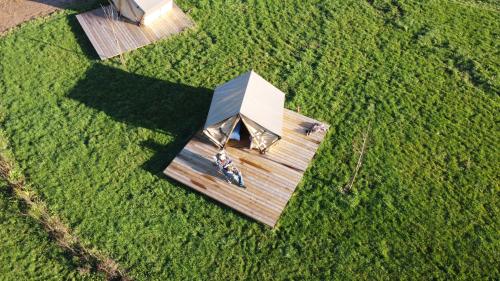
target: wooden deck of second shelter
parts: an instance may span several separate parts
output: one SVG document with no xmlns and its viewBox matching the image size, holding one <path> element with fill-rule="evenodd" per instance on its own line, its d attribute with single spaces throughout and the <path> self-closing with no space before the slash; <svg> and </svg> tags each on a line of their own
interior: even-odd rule
<svg viewBox="0 0 500 281">
<path fill-rule="evenodd" d="M 192 27 L 194 24 L 190 18 L 174 3 L 172 10 L 162 16 L 150 26 L 140 26 L 122 18 L 116 19 L 111 19 L 106 16 L 105 10 L 110 11 L 110 6 L 99 8 L 77 15 L 77 19 L 101 59 L 107 59 L 152 43 L 166 37 L 179 33 L 188 28 Z"/>
<path fill-rule="evenodd" d="M 263 155 L 254 150 L 228 147 L 226 149 L 230 157 L 242 172 L 246 188 L 241 188 L 233 184 L 228 184 L 221 175 L 217 172 L 212 160 L 218 149 L 203 136 L 200 131 L 183 149 L 164 171 L 166 175 L 222 203 L 246 215 L 272 227 L 275 225 L 318 148 L 326 133 L 321 132 L 310 136 L 305 136 L 305 131 L 318 121 L 285 109 L 284 118 L 283 138 L 267 154 Z"/>
</svg>

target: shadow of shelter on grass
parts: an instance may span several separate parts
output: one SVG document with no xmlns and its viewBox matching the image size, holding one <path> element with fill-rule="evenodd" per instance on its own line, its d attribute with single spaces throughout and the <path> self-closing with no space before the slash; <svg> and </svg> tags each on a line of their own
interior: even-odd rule
<svg viewBox="0 0 500 281">
<path fill-rule="evenodd" d="M 212 90 L 206 88 L 190 86 L 143 76 L 95 63 L 87 72 L 84 79 L 80 80 L 69 94 L 69 98 L 79 101 L 87 106 L 104 112 L 115 120 L 137 127 L 145 128 L 174 136 L 174 141 L 166 146 L 154 142 L 150 140 L 141 143 L 145 148 L 154 150 L 156 154 L 149 160 L 143 164 L 143 168 L 152 174 L 159 175 L 168 164 L 196 132 L 200 130 L 206 117 L 211 99 Z"/>
<path fill-rule="evenodd" d="M 154 156 L 142 165 L 143 169 L 155 175 L 160 176 L 189 192 L 198 192 L 164 175 L 163 171 L 187 143 L 201 128 L 206 118 L 211 100 L 213 90 L 160 80 L 135 74 L 100 64 L 95 64 L 87 72 L 84 79 L 80 80 L 67 97 L 82 103 L 87 106 L 103 112 L 117 121 L 137 127 L 147 128 L 161 133 L 165 133 L 174 136 L 174 141 L 165 146 L 152 140 L 148 140 L 141 143 L 144 148 L 155 151 Z M 204 199 L 234 213 L 248 221 L 254 221 L 246 216 L 207 196 L 203 196 Z M 217 176 L 216 170 L 211 176 Z"/>
</svg>

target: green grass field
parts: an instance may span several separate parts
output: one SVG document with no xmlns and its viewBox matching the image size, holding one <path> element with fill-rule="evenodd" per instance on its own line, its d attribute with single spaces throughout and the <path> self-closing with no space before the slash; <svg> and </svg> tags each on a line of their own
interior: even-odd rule
<svg viewBox="0 0 500 281">
<path fill-rule="evenodd" d="M 0 280 L 60 280 L 63 276 L 68 280 L 93 280 L 98 278 L 89 274 L 81 275 L 78 271 L 78 266 L 75 261 L 66 255 L 49 239 L 47 234 L 43 230 L 35 221 L 28 217 L 21 215 L 23 209 L 3 191 L 0 195 Z M 0 183 L 0 188 L 3 190 L 4 186 Z"/>
<path fill-rule="evenodd" d="M 138 280 L 451 280 L 498 280 L 500 276 L 499 166 L 500 6 L 497 1 L 324 1 L 272 0 L 182 1 L 177 2 L 197 23 L 196 29 L 124 55 L 125 65 L 117 58 L 101 63 L 74 17 L 77 10 L 89 7 L 80 7 L 25 24 L 0 39 L 0 119 L 15 156 L 30 182 L 52 211 L 65 220 L 82 239 L 114 257 Z M 204 122 L 214 87 L 252 68 L 287 94 L 286 107 L 331 124 L 331 130 L 274 230 L 267 228 L 162 175 L 162 171 Z M 0 229 L 0 277 L 10 271 L 11 265 L 25 255 L 21 269 L 27 277 L 52 276 L 56 279 L 76 276 L 75 267 L 49 243 L 40 228 L 12 215 L 18 211 L 1 196 L 1 220 L 13 221 L 7 227 L 31 236 L 29 244 L 20 246 L 20 238 Z M 345 195 L 339 192 L 351 176 L 359 156 L 356 150 L 369 123 L 371 128 L 367 152 L 352 193 Z"/>
</svg>

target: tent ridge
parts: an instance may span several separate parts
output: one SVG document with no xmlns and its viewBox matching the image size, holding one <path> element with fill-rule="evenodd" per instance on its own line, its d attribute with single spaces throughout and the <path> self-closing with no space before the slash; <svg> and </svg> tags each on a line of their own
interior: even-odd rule
<svg viewBox="0 0 500 281">
<path fill-rule="evenodd" d="M 250 84 L 250 79 L 252 78 L 253 70 L 252 68 L 251 70 L 244 74 L 248 74 L 249 75 L 247 81 L 246 79 L 246 84 L 244 88 L 243 94 L 243 98 L 241 102 L 239 110 L 239 114 L 241 114 L 245 100 L 246 94 L 248 90 L 248 88 Z"/>
</svg>

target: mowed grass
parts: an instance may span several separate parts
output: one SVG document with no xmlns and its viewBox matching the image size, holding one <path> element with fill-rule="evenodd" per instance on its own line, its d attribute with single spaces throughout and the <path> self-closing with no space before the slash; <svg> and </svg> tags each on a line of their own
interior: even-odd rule
<svg viewBox="0 0 500 281">
<path fill-rule="evenodd" d="M 31 218 L 27 216 L 23 215 L 24 212 L 19 204 L 9 196 L 5 186 L 0 182 L 0 217 L 0 280 L 98 280 L 98 276 L 94 276 L 89 273 L 83 275 L 79 272 L 77 263 L 64 253 L 51 240 L 40 225 Z"/>
<path fill-rule="evenodd" d="M 177 2 L 197 23 L 196 29 L 124 55 L 125 66 L 117 59 L 100 62 L 71 11 L 31 22 L 0 39 L 0 104 L 5 114 L 2 124 L 10 139 L 15 156 L 33 184 L 53 212 L 60 214 L 82 239 L 116 258 L 138 280 L 251 280 L 468 279 L 498 279 L 500 262 L 498 148 L 500 6 L 494 1 L 181 1 Z M 252 68 L 287 94 L 286 107 L 331 124 L 330 132 L 274 230 L 239 214 L 163 176 L 161 172 L 204 122 L 214 87 Z M 338 192 L 348 181 L 358 160 L 357 147 L 370 122 L 368 149 L 351 195 Z"/>
</svg>

